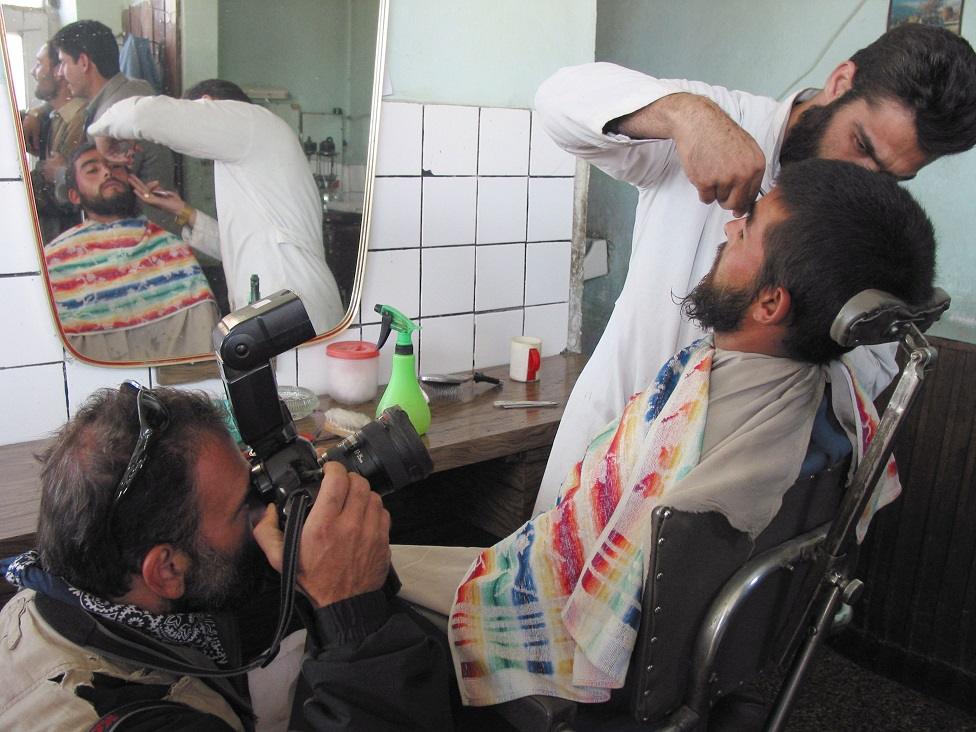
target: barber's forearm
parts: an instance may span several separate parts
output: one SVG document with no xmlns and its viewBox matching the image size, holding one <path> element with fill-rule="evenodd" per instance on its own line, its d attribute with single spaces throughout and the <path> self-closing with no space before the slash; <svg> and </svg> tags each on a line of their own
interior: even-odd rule
<svg viewBox="0 0 976 732">
<path fill-rule="evenodd" d="M 724 111 L 713 101 L 705 97 L 685 92 L 678 92 L 666 96 L 632 113 L 608 122 L 605 131 L 623 134 L 633 139 L 667 139 L 678 140 L 684 135 L 717 116 L 727 117 Z"/>
<path fill-rule="evenodd" d="M 120 100 L 87 129 L 90 135 L 101 135 L 122 139 L 136 139 L 152 141 L 167 147 L 175 152 L 205 159 L 230 161 L 236 160 L 251 143 L 252 131 L 248 117 L 223 106 L 161 96 L 151 97 L 136 97 Z"/>
</svg>

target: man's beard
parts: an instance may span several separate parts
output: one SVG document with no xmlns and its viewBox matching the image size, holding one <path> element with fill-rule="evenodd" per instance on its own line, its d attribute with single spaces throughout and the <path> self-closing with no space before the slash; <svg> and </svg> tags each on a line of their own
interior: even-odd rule
<svg viewBox="0 0 976 732">
<path fill-rule="evenodd" d="M 34 94 L 37 99 L 47 102 L 58 96 L 59 89 L 57 83 L 53 80 L 45 78 L 37 80 Z"/>
<path fill-rule="evenodd" d="M 101 195 L 90 197 L 78 191 L 82 209 L 87 212 L 105 216 L 113 216 L 117 215 L 123 218 L 132 218 L 138 215 L 140 211 L 139 202 L 133 188 L 125 188 L 113 196 L 107 197 Z"/>
<path fill-rule="evenodd" d="M 811 107 L 802 114 L 794 125 L 788 132 L 781 149 L 780 156 L 781 165 L 819 157 L 821 142 L 831 120 L 839 109 L 850 101 L 846 94 L 825 105 Z"/>
<path fill-rule="evenodd" d="M 680 305 L 685 316 L 698 323 L 704 329 L 710 329 L 715 332 L 725 333 L 737 330 L 755 296 L 754 287 L 736 287 L 719 285 L 714 282 L 715 271 L 726 243 L 722 243 L 719 248 L 712 268 L 692 291 L 680 301 Z"/>
<path fill-rule="evenodd" d="M 214 612 L 236 606 L 253 594 L 264 563 L 266 559 L 255 542 L 249 538 L 241 549 L 233 555 L 226 555 L 210 547 L 201 538 L 190 553 L 191 565 L 186 575 L 184 594 L 175 604 L 178 611 L 201 611 Z"/>
</svg>

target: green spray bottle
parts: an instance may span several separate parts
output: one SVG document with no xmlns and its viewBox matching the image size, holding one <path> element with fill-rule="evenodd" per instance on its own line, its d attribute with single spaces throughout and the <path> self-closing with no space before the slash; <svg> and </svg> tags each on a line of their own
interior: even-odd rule
<svg viewBox="0 0 976 732">
<path fill-rule="evenodd" d="M 412 333 L 421 328 L 396 309 L 388 305 L 376 304 L 374 310 L 382 316 L 381 332 L 377 344 L 377 349 L 381 349 L 390 335 L 391 329 L 397 331 L 397 339 L 392 364 L 391 378 L 376 408 L 377 418 L 388 407 L 398 405 L 404 410 L 419 435 L 425 434 L 430 424 L 431 418 L 429 406 L 417 379 Z"/>
</svg>

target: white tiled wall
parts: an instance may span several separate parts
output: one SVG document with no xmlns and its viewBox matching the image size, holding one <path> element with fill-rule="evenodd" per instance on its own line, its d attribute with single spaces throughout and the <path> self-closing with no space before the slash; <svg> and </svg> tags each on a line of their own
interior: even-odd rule
<svg viewBox="0 0 976 732">
<path fill-rule="evenodd" d="M 543 338 L 545 356 L 561 352 L 566 346 L 574 160 L 553 145 L 527 110 L 417 104 L 397 102 L 383 105 L 371 238 L 359 323 L 337 338 L 375 340 L 379 331 L 375 303 L 390 303 L 420 323 L 419 364 L 424 373 L 452 372 L 506 363 L 510 336 L 528 333 Z M 0 215 L 3 224 L 3 255 L 0 259 L 0 301 L 4 304 L 6 329 L 0 341 L 0 445 L 43 438 L 61 425 L 96 388 L 117 386 L 126 377 L 153 384 L 153 368 L 100 368 L 77 362 L 63 351 L 47 305 L 17 159 L 16 139 L 6 93 L 0 93 Z M 278 356 L 277 368 L 279 383 L 298 383 L 321 393 L 327 390 L 323 343 Z M 392 337 L 381 355 L 381 381 L 388 379 Z M 213 380 L 193 386 L 220 393 L 220 381 Z"/>
<path fill-rule="evenodd" d="M 552 144 L 528 110 L 387 102 L 383 106 L 371 238 L 361 312 L 364 338 L 373 331 L 375 303 L 387 303 L 420 320 L 419 365 L 423 373 L 442 373 L 507 363 L 509 337 L 524 334 L 542 336 L 544 355 L 560 353 L 566 345 L 575 160 Z"/>
</svg>

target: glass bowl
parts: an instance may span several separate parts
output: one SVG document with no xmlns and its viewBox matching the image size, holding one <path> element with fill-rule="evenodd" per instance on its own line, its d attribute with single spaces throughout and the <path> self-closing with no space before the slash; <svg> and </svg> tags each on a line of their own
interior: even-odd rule
<svg viewBox="0 0 976 732">
<path fill-rule="evenodd" d="M 310 390 L 306 388 L 295 386 L 278 386 L 278 392 L 279 396 L 286 404 L 294 420 L 300 420 L 312 414 L 319 405 L 319 397 Z"/>
</svg>

